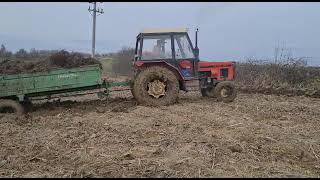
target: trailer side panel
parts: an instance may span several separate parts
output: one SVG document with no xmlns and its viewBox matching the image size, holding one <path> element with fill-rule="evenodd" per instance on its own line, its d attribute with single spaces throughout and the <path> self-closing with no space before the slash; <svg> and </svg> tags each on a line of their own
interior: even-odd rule
<svg viewBox="0 0 320 180">
<path fill-rule="evenodd" d="M 97 65 L 87 66 L 78 68 L 66 69 L 61 69 L 53 70 L 49 72 L 45 72 L 28 74 L 8 75 L 0 76 L 0 97 L 16 96 L 23 95 L 41 93 L 56 91 L 94 86 L 102 84 L 101 75 L 101 68 Z"/>
</svg>

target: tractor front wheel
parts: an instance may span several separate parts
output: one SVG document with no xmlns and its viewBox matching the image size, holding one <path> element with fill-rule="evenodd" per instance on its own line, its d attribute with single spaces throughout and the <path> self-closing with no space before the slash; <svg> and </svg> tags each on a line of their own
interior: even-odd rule
<svg viewBox="0 0 320 180">
<path fill-rule="evenodd" d="M 1 99 L 0 102 L 0 113 L 12 113 L 16 115 L 23 115 L 25 111 L 24 110 L 23 106 L 18 102 L 13 100 Z"/>
<path fill-rule="evenodd" d="M 218 83 L 214 89 L 214 95 L 217 99 L 218 101 L 222 101 L 226 103 L 231 102 L 235 99 L 237 94 L 236 91 L 235 86 L 232 82 L 228 81 L 224 81 L 219 83 Z"/>
<path fill-rule="evenodd" d="M 133 86 L 132 93 L 137 101 L 141 104 L 149 106 L 163 106 L 173 104 L 178 101 L 179 93 L 179 85 L 178 80 L 175 74 L 167 68 L 163 67 L 156 66 L 152 66 L 147 68 L 138 74 L 134 82 Z"/>
</svg>

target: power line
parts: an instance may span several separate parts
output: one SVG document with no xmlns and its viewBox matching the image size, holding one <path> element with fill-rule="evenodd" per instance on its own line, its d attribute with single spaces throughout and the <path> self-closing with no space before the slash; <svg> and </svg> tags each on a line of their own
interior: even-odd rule
<svg viewBox="0 0 320 180">
<path fill-rule="evenodd" d="M 93 8 L 92 10 L 90 6 L 89 6 L 88 10 L 90 13 L 93 17 L 93 23 L 92 38 L 92 56 L 94 59 L 95 55 L 95 43 L 96 27 L 96 19 L 97 13 L 100 15 L 104 13 L 102 8 L 100 9 L 99 7 L 97 10 L 96 5 L 97 2 L 90 2 L 88 3 L 93 3 Z M 92 11 L 93 13 L 92 15 L 91 13 Z"/>
</svg>

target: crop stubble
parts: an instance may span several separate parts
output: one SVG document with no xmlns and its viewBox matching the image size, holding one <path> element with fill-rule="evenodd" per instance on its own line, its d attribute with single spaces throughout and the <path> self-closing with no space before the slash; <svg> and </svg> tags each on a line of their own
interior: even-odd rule
<svg viewBox="0 0 320 180">
<path fill-rule="evenodd" d="M 320 105 L 319 99 L 303 97 L 294 97 L 254 94 L 240 94 L 233 103 L 227 104 L 204 98 L 197 92 L 182 93 L 179 103 L 171 106 L 155 108 L 140 106 L 132 99 L 130 92 L 124 93 L 113 92 L 110 101 L 95 100 L 92 95 L 80 98 L 70 98 L 60 102 L 53 102 L 36 105 L 32 111 L 26 117 L 18 118 L 5 116 L 0 119 L 0 177 L 7 177 L 320 177 L 319 159 L 320 155 L 319 111 Z"/>
</svg>

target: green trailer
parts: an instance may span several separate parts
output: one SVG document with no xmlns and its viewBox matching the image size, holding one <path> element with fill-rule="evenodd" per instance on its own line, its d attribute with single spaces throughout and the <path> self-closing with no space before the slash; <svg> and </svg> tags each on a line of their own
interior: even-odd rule
<svg viewBox="0 0 320 180">
<path fill-rule="evenodd" d="M 108 96 L 108 88 L 116 86 L 128 86 L 130 82 L 108 82 L 101 77 L 102 71 L 101 67 L 97 64 L 97 65 L 84 66 L 82 67 L 67 69 L 56 69 L 46 72 L 41 72 L 24 74 L 8 75 L 0 75 L 0 109 L 10 108 L 19 114 L 23 113 L 24 109 L 23 105 L 30 104 L 30 99 L 39 97 L 43 97 L 50 98 L 51 95 L 64 94 L 72 92 L 81 92 L 89 90 L 98 90 L 98 96 Z"/>
</svg>

